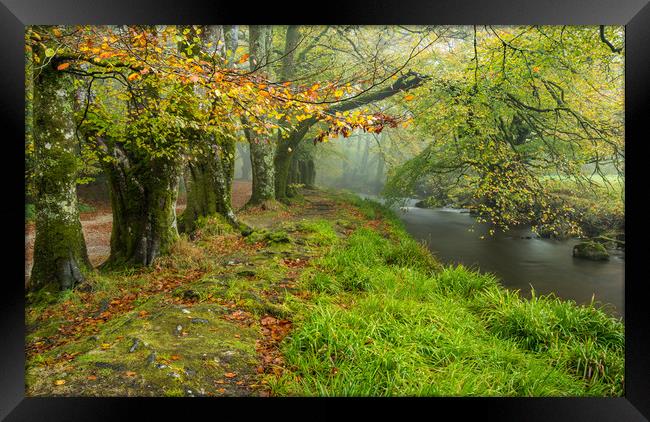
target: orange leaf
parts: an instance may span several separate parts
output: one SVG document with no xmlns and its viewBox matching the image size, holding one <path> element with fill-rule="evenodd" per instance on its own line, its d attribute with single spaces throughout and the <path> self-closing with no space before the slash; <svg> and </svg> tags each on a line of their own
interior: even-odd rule
<svg viewBox="0 0 650 422">
<path fill-rule="evenodd" d="M 97 379 L 98 378 L 94 375 L 90 375 L 86 378 L 89 380 L 93 381 Z"/>
<path fill-rule="evenodd" d="M 64 70 L 70 66 L 70 63 L 68 62 L 64 63 L 63 63 L 57 66 L 57 70 Z"/>
<path fill-rule="evenodd" d="M 131 81 L 132 81 L 139 77 L 139 74 L 137 73 L 132 73 L 132 74 L 128 76 L 128 80 Z"/>
<path fill-rule="evenodd" d="M 237 376 L 237 374 L 236 373 L 228 372 L 229 373 L 225 373 L 225 377 L 228 378 L 233 378 Z"/>
<path fill-rule="evenodd" d="M 58 386 L 63 385 L 65 384 L 65 380 L 57 380 L 53 383 Z"/>
<path fill-rule="evenodd" d="M 415 98 L 414 95 L 408 94 L 410 95 L 406 95 L 404 98 L 405 101 L 410 101 L 414 99 Z"/>
<path fill-rule="evenodd" d="M 246 62 L 250 56 L 249 54 L 245 54 L 240 58 L 239 63 L 242 64 Z"/>
<path fill-rule="evenodd" d="M 136 372 L 130 371 L 126 371 L 126 376 L 131 377 L 135 376 L 136 374 Z"/>
<path fill-rule="evenodd" d="M 180 358 L 180 356 L 178 355 L 174 355 L 170 356 L 170 359 L 174 361 L 179 360 Z"/>
</svg>

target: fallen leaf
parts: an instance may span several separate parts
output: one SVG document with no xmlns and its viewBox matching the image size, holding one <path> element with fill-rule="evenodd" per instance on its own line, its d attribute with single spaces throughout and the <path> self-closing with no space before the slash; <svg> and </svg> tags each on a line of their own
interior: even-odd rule
<svg viewBox="0 0 650 422">
<path fill-rule="evenodd" d="M 237 376 L 237 374 L 236 373 L 228 372 L 229 373 L 225 373 L 225 377 L 228 378 L 233 378 Z"/>
<path fill-rule="evenodd" d="M 130 371 L 126 371 L 126 376 L 131 377 L 132 377 L 136 375 L 136 372 Z"/>
<path fill-rule="evenodd" d="M 58 386 L 63 385 L 65 384 L 65 380 L 57 380 L 53 383 Z"/>
<path fill-rule="evenodd" d="M 93 381 L 97 379 L 98 378 L 94 375 L 90 375 L 86 378 L 89 380 Z"/>
<path fill-rule="evenodd" d="M 57 66 L 57 70 L 64 70 L 70 66 L 70 63 L 68 62 L 64 63 L 63 63 Z"/>
<path fill-rule="evenodd" d="M 181 358 L 180 355 L 173 355 L 169 357 L 171 358 L 170 359 L 174 361 L 179 360 Z"/>
</svg>

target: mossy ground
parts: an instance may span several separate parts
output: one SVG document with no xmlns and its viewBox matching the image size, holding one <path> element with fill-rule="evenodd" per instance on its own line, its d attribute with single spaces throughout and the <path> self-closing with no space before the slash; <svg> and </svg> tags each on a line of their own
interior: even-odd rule
<svg viewBox="0 0 650 422">
<path fill-rule="evenodd" d="M 256 231 L 244 238 L 216 219 L 205 219 L 191 238 L 184 236 L 173 246 L 170 256 L 160 259 L 152 269 L 96 271 L 87 274 L 87 283 L 76 290 L 59 294 L 44 291 L 29 295 L 26 316 L 28 331 L 26 342 L 27 355 L 26 386 L 28 396 L 136 396 L 265 395 L 269 392 L 262 374 L 281 372 L 281 359 L 276 354 L 277 344 L 290 326 L 291 309 L 286 304 L 292 300 L 304 300 L 305 290 L 297 286 L 297 279 L 313 258 L 321 256 L 347 228 L 333 230 L 326 219 L 341 215 L 354 220 L 327 195 L 313 194 L 308 198 L 298 198 L 291 207 L 266 210 L 252 208 L 239 216 Z"/>
<path fill-rule="evenodd" d="M 428 251 L 406 234 L 394 214 L 374 203 L 349 195 L 305 190 L 290 206 L 267 210 L 252 208 L 239 215 L 254 231 L 245 237 L 228 230 L 202 228 L 191 239 L 182 236 L 169 255 L 150 269 L 90 273 L 84 290 L 32 297 L 26 313 L 28 325 L 26 382 L 28 396 L 230 396 L 259 395 L 621 395 L 623 382 L 623 326 L 594 307 L 582 307 L 552 298 L 524 299 L 501 288 L 493 277 L 459 268 L 443 268 Z"/>
</svg>

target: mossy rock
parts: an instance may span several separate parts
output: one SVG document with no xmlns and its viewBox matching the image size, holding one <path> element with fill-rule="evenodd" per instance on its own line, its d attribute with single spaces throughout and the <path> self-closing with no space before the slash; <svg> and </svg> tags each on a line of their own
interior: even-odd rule
<svg viewBox="0 0 650 422">
<path fill-rule="evenodd" d="M 252 243 L 260 242 L 261 241 L 269 243 L 290 243 L 291 241 L 286 231 L 270 231 L 263 229 L 259 230 L 256 230 L 247 236 L 247 242 Z"/>
<path fill-rule="evenodd" d="M 601 244 L 597 242 L 590 241 L 580 243 L 574 246 L 573 251 L 573 257 L 597 261 L 601 260 L 605 260 L 609 259 L 609 255 L 605 247 Z"/>
</svg>

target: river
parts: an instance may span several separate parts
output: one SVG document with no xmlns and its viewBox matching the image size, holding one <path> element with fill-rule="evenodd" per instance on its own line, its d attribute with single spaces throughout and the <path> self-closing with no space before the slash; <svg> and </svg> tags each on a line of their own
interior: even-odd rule
<svg viewBox="0 0 650 422">
<path fill-rule="evenodd" d="M 448 208 L 421 209 L 413 206 L 415 201 L 411 200 L 397 212 L 409 233 L 415 238 L 425 242 L 434 255 L 447 264 L 458 263 L 498 275 L 505 287 L 519 290 L 523 296 L 530 297 L 531 286 L 535 289 L 536 295 L 553 293 L 564 299 L 570 299 L 582 304 L 590 303 L 593 295 L 607 313 L 620 317 L 624 316 L 624 251 L 610 251 L 610 259 L 606 261 L 591 261 L 572 257 L 572 249 L 578 240 L 553 240 L 536 238 L 528 227 L 514 229 L 505 234 L 497 230 L 493 237 L 488 235 L 489 225 L 476 223 L 474 218 L 461 210 Z M 371 199 L 378 199 L 362 195 Z"/>
</svg>

